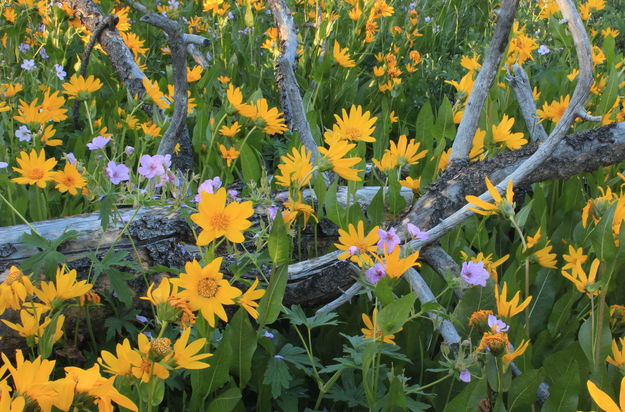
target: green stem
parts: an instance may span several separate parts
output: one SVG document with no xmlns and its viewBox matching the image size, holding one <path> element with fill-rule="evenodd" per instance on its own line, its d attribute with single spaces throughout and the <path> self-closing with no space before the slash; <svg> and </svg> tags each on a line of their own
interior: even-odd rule
<svg viewBox="0 0 625 412">
<path fill-rule="evenodd" d="M 25 218 L 22 214 L 20 214 L 10 202 L 0 193 L 0 197 L 15 214 L 16 215 L 31 229 L 31 231 L 41 237 L 43 237 Z"/>
<path fill-rule="evenodd" d="M 86 111 L 86 113 L 88 121 L 90 128 L 91 133 L 93 136 L 94 132 L 93 125 L 90 112 L 89 106 L 86 100 L 83 101 Z"/>
</svg>

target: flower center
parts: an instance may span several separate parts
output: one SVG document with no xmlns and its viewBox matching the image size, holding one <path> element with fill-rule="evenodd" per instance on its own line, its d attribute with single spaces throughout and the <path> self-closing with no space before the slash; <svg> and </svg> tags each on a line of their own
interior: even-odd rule
<svg viewBox="0 0 625 412">
<path fill-rule="evenodd" d="M 171 343 L 170 339 L 166 338 L 156 338 L 158 339 L 154 339 L 151 343 L 151 350 L 155 353 L 160 356 L 164 356 L 170 352 L 171 350 Z"/>
<path fill-rule="evenodd" d="M 210 278 L 204 278 L 198 282 L 198 294 L 203 297 L 207 298 L 211 298 L 215 296 L 219 288 L 218 284 L 214 279 Z"/>
<path fill-rule="evenodd" d="M 226 214 L 222 212 L 217 213 L 213 214 L 210 220 L 210 224 L 214 229 L 224 231 L 227 229 L 230 223 L 230 217 Z"/>
<path fill-rule="evenodd" d="M 30 172 L 30 177 L 34 180 L 38 180 L 42 179 L 44 175 L 44 171 L 42 169 L 38 168 L 32 168 Z"/>
<path fill-rule="evenodd" d="M 361 137 L 361 131 L 359 128 L 353 127 L 348 127 L 345 131 L 344 133 L 346 137 L 350 140 L 355 140 Z"/>
</svg>

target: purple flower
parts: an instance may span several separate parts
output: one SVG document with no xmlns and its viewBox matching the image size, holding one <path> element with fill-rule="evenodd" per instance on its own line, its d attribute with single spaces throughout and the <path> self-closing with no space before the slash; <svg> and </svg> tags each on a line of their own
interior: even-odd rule
<svg viewBox="0 0 625 412">
<path fill-rule="evenodd" d="M 75 156 L 72 152 L 71 152 L 67 154 L 66 157 L 69 163 L 76 166 L 77 160 Z"/>
<path fill-rule="evenodd" d="M 21 43 L 20 45 L 19 43 L 18 50 L 22 53 L 27 53 L 25 52 L 31 49 L 31 46 L 27 43 Z"/>
<path fill-rule="evenodd" d="M 267 207 L 266 211 L 268 216 L 271 221 L 274 221 L 276 216 L 279 209 L 279 207 L 277 206 L 269 206 L 271 207 Z"/>
<path fill-rule="evenodd" d="M 238 200 L 238 197 L 239 191 L 234 189 L 231 189 L 227 191 L 228 196 L 232 199 L 234 200 Z"/>
<path fill-rule="evenodd" d="M 30 141 L 32 136 L 30 131 L 27 126 L 22 125 L 15 131 L 15 135 L 19 140 L 20 141 Z"/>
<path fill-rule="evenodd" d="M 140 166 L 138 169 L 139 174 L 149 179 L 158 176 L 165 174 L 164 160 L 165 160 L 163 156 L 159 155 L 149 156 L 151 155 L 142 155 L 140 159 Z"/>
<path fill-rule="evenodd" d="M 348 251 L 351 257 L 352 256 L 357 255 L 359 251 L 359 248 L 356 246 L 349 246 L 348 249 Z"/>
<path fill-rule="evenodd" d="M 273 356 L 275 357 L 273 358 L 278 359 L 283 359 L 285 358 L 281 355 L 278 354 Z"/>
<path fill-rule="evenodd" d="M 509 325 L 508 325 L 501 320 L 499 320 L 496 316 L 492 315 L 491 316 L 489 313 L 487 322 L 492 331 L 496 333 L 499 332 L 507 332 L 509 329 Z"/>
<path fill-rule="evenodd" d="M 201 201 L 201 192 L 205 192 L 211 194 L 213 194 L 216 190 L 220 188 L 222 184 L 220 177 L 217 176 L 212 179 L 208 179 L 201 183 L 198 188 L 198 192 L 194 199 L 196 203 Z"/>
<path fill-rule="evenodd" d="M 283 202 L 286 202 L 288 199 L 288 194 L 285 192 L 281 192 L 276 195 L 276 200 Z"/>
<path fill-rule="evenodd" d="M 149 339 L 152 339 L 152 333 L 148 331 L 143 331 L 145 332 L 141 332 Z"/>
<path fill-rule="evenodd" d="M 0 169 L 3 169 L 8 167 L 8 163 L 6 162 L 4 162 L 0 161 Z"/>
<path fill-rule="evenodd" d="M 126 154 L 130 156 L 131 155 L 133 154 L 135 149 L 133 148 L 135 147 L 130 146 L 126 146 L 124 150 Z"/>
<path fill-rule="evenodd" d="M 102 149 L 109 143 L 110 139 L 110 138 L 105 137 L 101 136 L 97 136 L 93 138 L 91 142 L 87 143 L 87 147 L 92 151 Z"/>
<path fill-rule="evenodd" d="M 146 323 L 148 322 L 148 318 L 141 315 L 135 315 L 136 320 L 140 322 L 141 323 Z"/>
<path fill-rule="evenodd" d="M 46 51 L 44 47 L 41 47 L 40 51 L 39 52 L 39 56 L 40 54 L 41 58 L 45 60 L 49 58 L 49 56 Z"/>
<path fill-rule="evenodd" d="M 387 253 L 391 253 L 397 245 L 401 243 L 400 237 L 396 234 L 395 230 L 392 226 L 387 232 L 381 229 L 378 229 L 378 235 L 380 239 L 377 244 L 377 249 L 384 250 L 386 245 Z"/>
<path fill-rule="evenodd" d="M 21 68 L 27 71 L 30 71 L 34 69 L 35 68 L 35 64 L 34 59 L 29 59 L 31 60 L 25 59 L 24 58 L 23 64 L 22 62 Z"/>
<path fill-rule="evenodd" d="M 276 336 L 270 332 L 266 331 L 263 333 L 263 337 L 270 338 L 268 339 L 272 339 Z"/>
<path fill-rule="evenodd" d="M 543 44 L 542 46 L 541 44 L 537 51 L 540 55 L 545 55 L 551 52 L 551 51 L 547 46 Z"/>
<path fill-rule="evenodd" d="M 464 280 L 468 283 L 474 285 L 486 286 L 486 282 L 490 276 L 488 272 L 484 267 L 483 261 L 477 262 L 467 261 L 469 262 L 463 262 L 461 270 L 461 275 Z"/>
<path fill-rule="evenodd" d="M 420 230 L 417 226 L 411 223 L 407 223 L 407 229 L 409 233 L 413 239 L 417 239 L 423 241 L 425 241 L 429 239 L 429 234 L 425 231 Z"/>
<path fill-rule="evenodd" d="M 461 371 L 460 372 L 459 379 L 464 382 L 468 384 L 471 380 L 471 375 L 469 371 L 470 370 L 465 369 Z"/>
<path fill-rule="evenodd" d="M 109 162 L 105 171 L 111 182 L 116 185 L 123 181 L 127 181 L 130 179 L 129 174 L 129 168 L 123 164 L 118 165 L 113 161 L 109 161 Z"/>
<path fill-rule="evenodd" d="M 424 20 L 427 24 L 428 23 L 431 21 L 431 17 L 430 16 L 426 16 L 425 18 L 424 16 Z"/>
<path fill-rule="evenodd" d="M 368 269 L 365 273 L 366 276 L 370 283 L 375 284 L 381 279 L 386 276 L 386 273 L 384 267 L 381 263 L 378 262 L 372 267 Z"/>
<path fill-rule="evenodd" d="M 54 66 L 56 74 L 57 77 L 62 81 L 64 81 L 67 74 L 66 73 L 63 68 L 63 66 L 59 64 L 55 64 Z"/>
</svg>

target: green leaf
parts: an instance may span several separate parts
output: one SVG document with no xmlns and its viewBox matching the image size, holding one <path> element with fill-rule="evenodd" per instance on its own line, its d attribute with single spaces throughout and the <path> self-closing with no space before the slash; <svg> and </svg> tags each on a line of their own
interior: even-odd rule
<svg viewBox="0 0 625 412">
<path fill-rule="evenodd" d="M 487 390 L 486 379 L 474 379 L 454 398 L 445 406 L 444 412 L 473 412 L 479 410 L 478 405 L 481 400 L 487 398 Z"/>
<path fill-rule="evenodd" d="M 268 252 L 273 262 L 274 266 L 285 265 L 289 263 L 291 258 L 291 251 L 292 241 L 290 236 L 288 235 L 287 228 L 283 220 L 281 213 L 277 213 L 272 225 L 271 233 L 268 239 Z"/>
<path fill-rule="evenodd" d="M 390 277 L 386 276 L 376 283 L 374 291 L 375 295 L 380 301 L 383 305 L 387 305 L 393 302 L 397 298 L 393 292 L 393 288 L 396 283 Z"/>
<path fill-rule="evenodd" d="M 51 280 L 57 268 L 66 263 L 66 259 L 64 255 L 56 250 L 65 242 L 72 239 L 78 238 L 79 234 L 77 231 L 66 231 L 57 238 L 49 240 L 34 232 L 25 233 L 20 237 L 20 241 L 24 244 L 41 250 L 23 261 L 21 265 L 21 269 L 26 272 L 31 271 L 38 274 L 43 271 L 46 275 L 47 280 Z"/>
<path fill-rule="evenodd" d="M 338 203 L 336 194 L 337 190 L 337 185 L 338 179 L 335 180 L 329 188 L 326 194 L 325 203 L 325 209 L 327 217 L 334 223 L 340 227 L 343 227 L 341 216 L 345 213 Z"/>
<path fill-rule="evenodd" d="M 605 212 L 596 226 L 591 232 L 590 237 L 593 249 L 599 259 L 604 262 L 611 262 L 615 257 L 617 251 L 613 237 L 612 226 L 616 205 L 616 203 Z"/>
<path fill-rule="evenodd" d="M 543 407 L 541 412 L 557 412 L 573 411 L 577 409 L 579 393 L 581 389 L 580 380 L 580 372 L 577 360 L 578 347 L 576 343 L 570 346 L 570 347 L 551 356 L 544 361 L 544 369 L 549 380 L 550 386 L 549 390 L 550 394 L 549 398 Z"/>
<path fill-rule="evenodd" d="M 233 356 L 233 348 L 229 345 L 220 344 L 213 356 L 208 360 L 211 366 L 205 369 L 191 371 L 191 382 L 192 390 L 190 406 L 192 410 L 204 410 L 204 404 L 206 397 L 221 387 L 229 380 L 229 371 Z"/>
<path fill-rule="evenodd" d="M 416 297 L 416 292 L 410 292 L 386 306 L 379 311 L 377 318 L 381 330 L 384 335 L 393 334 L 400 330 L 408 319 L 412 310 L 413 310 Z"/>
<path fill-rule="evenodd" d="M 247 144 L 240 150 L 240 157 L 241 167 L 245 183 L 247 183 L 251 181 L 258 182 L 262 174 L 261 167 L 256 150 Z"/>
<path fill-rule="evenodd" d="M 511 412 L 516 411 L 526 411 L 530 409 L 536 398 L 536 391 L 542 380 L 542 378 L 540 370 L 533 369 L 524 371 L 521 375 L 513 379 L 511 387 L 508 396 L 508 408 Z"/>
<path fill-rule="evenodd" d="M 515 219 L 519 227 L 523 228 L 528 218 L 533 205 L 533 199 L 532 199 L 516 214 Z"/>
<path fill-rule="evenodd" d="M 284 308 L 283 310 L 290 321 L 292 325 L 304 325 L 309 329 L 313 329 L 317 327 L 332 325 L 337 325 L 338 321 L 336 320 L 337 314 L 334 312 L 317 312 L 311 317 L 307 317 L 302 308 L 298 305 L 294 305 L 289 308 Z"/>
<path fill-rule="evenodd" d="M 378 225 L 384 222 L 384 213 L 383 192 L 385 188 L 381 187 L 377 194 L 373 198 L 366 210 L 367 216 L 372 226 Z"/>
<path fill-rule="evenodd" d="M 403 384 L 401 380 L 397 376 L 393 376 L 387 394 L 384 398 L 382 410 L 386 412 L 404 411 L 407 410 L 406 401 L 406 397 Z"/>
<path fill-rule="evenodd" d="M 471 315 L 478 310 L 496 310 L 494 292 L 494 288 L 490 287 L 487 284 L 487 287 L 472 287 L 466 290 L 456 307 L 452 315 L 454 322 L 458 327 L 461 334 L 469 332 L 468 321 Z"/>
<path fill-rule="evenodd" d="M 273 323 L 279 316 L 282 306 L 282 302 L 288 278 L 288 265 L 283 265 L 273 269 L 274 270 L 272 274 L 265 294 L 261 300 L 259 306 L 259 317 L 258 322 L 261 327 Z"/>
<path fill-rule="evenodd" d="M 103 231 L 107 230 L 109 226 L 113 208 L 114 202 L 114 197 L 111 195 L 106 195 L 99 201 L 100 223 Z"/>
<path fill-rule="evenodd" d="M 291 375 L 285 360 L 279 357 L 278 358 L 274 357 L 270 358 L 264 375 L 263 384 L 271 385 L 273 398 L 276 398 L 280 396 L 283 390 L 289 388 L 291 380 Z"/>
<path fill-rule="evenodd" d="M 229 412 L 233 410 L 239 402 L 241 400 L 242 396 L 240 389 L 235 387 L 227 389 L 211 401 L 211 402 L 206 410 L 208 412 Z"/>
<path fill-rule="evenodd" d="M 593 322 L 590 316 L 581 326 L 578 335 L 579 344 L 590 364 L 594 364 L 594 356 L 593 349 L 596 350 L 597 340 L 597 334 L 592 332 Z M 609 324 L 609 311 L 607 307 L 604 309 L 605 315 L 602 323 L 603 325 L 601 340 L 601 347 L 598 355 L 598 359 L 605 359 L 610 352 L 612 337 Z M 596 332 L 598 331 L 599 321 L 595 318 L 595 325 Z M 600 310 L 596 309 L 596 313 L 598 314 Z M 593 343 L 593 334 L 595 338 Z"/>
<path fill-rule="evenodd" d="M 54 344 L 54 337 L 61 312 L 57 312 L 53 317 L 50 322 L 46 327 L 43 334 L 39 339 L 38 344 L 38 355 L 45 359 L 49 357 L 52 351 Z"/>
<path fill-rule="evenodd" d="M 239 387 L 244 388 L 251 376 L 252 359 L 257 346 L 257 335 L 249 320 L 247 312 L 244 308 L 240 308 L 228 324 L 224 332 L 224 337 L 219 345 L 230 345 L 233 351 L 233 355 L 230 367 L 231 374 L 239 377 Z"/>
</svg>

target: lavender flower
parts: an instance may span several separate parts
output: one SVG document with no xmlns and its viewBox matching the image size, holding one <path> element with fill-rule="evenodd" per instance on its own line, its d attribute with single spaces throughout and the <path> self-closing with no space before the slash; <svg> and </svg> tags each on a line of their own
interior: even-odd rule
<svg viewBox="0 0 625 412">
<path fill-rule="evenodd" d="M 381 279 L 386 276 L 386 273 L 384 267 L 381 263 L 378 262 L 372 267 L 368 269 L 365 273 L 366 276 L 370 283 L 375 284 Z"/>
<path fill-rule="evenodd" d="M 56 74 L 57 77 L 62 81 L 64 81 L 67 74 L 64 70 L 62 65 L 58 64 L 55 64 L 54 66 Z"/>
<path fill-rule="evenodd" d="M 540 55 L 545 55 L 551 52 L 551 50 L 545 45 L 540 45 L 540 46 L 537 51 Z"/>
<path fill-rule="evenodd" d="M 212 179 L 208 179 L 203 182 L 199 185 L 197 194 L 194 198 L 195 202 L 200 202 L 201 198 L 201 192 L 205 192 L 211 194 L 213 194 L 216 190 L 220 188 L 222 184 L 220 177 L 217 176 Z"/>
<path fill-rule="evenodd" d="M 464 382 L 468 384 L 471 380 L 471 375 L 469 371 L 470 370 L 465 369 L 461 371 L 460 372 L 459 379 Z"/>
<path fill-rule="evenodd" d="M 124 150 L 125 153 L 130 156 L 131 155 L 134 153 L 134 147 L 130 146 L 126 146 Z"/>
<path fill-rule="evenodd" d="M 113 161 L 109 161 L 107 167 L 105 168 L 105 172 L 109 178 L 112 183 L 116 185 L 123 181 L 127 181 L 130 179 L 129 174 L 129 168 L 123 164 L 118 165 Z"/>
<path fill-rule="evenodd" d="M 40 48 L 39 54 L 42 59 L 46 60 L 50 57 L 49 56 L 47 53 L 45 48 L 43 47 Z"/>
<path fill-rule="evenodd" d="M 270 338 L 268 339 L 272 339 L 276 336 L 270 332 L 266 331 L 263 333 L 263 337 Z"/>
<path fill-rule="evenodd" d="M 278 206 L 269 206 L 271 207 L 267 207 L 266 211 L 269 218 L 272 222 L 274 221 L 277 215 L 279 208 Z"/>
<path fill-rule="evenodd" d="M 19 43 L 18 50 L 22 53 L 26 53 L 26 51 L 31 50 L 31 46 L 27 43 L 21 43 L 20 45 Z"/>
<path fill-rule="evenodd" d="M 507 332 L 509 329 L 509 325 L 508 325 L 501 320 L 496 317 L 497 316 L 491 315 L 489 313 L 487 322 L 492 331 L 496 333 L 499 332 Z"/>
<path fill-rule="evenodd" d="M 87 147 L 92 151 L 102 149 L 109 143 L 110 139 L 110 138 L 105 137 L 101 136 L 97 136 L 93 138 L 91 142 L 87 143 Z"/>
<path fill-rule="evenodd" d="M 426 231 L 424 231 L 420 230 L 417 226 L 411 223 L 407 223 L 407 229 L 409 233 L 413 239 L 417 239 L 423 241 L 429 240 L 429 236 Z"/>
<path fill-rule="evenodd" d="M 139 174 L 149 179 L 154 178 L 152 177 L 160 176 L 166 173 L 165 167 L 166 163 L 166 157 L 159 155 L 149 156 L 151 155 L 142 155 L 140 159 L 140 166 L 138 170 Z"/>
<path fill-rule="evenodd" d="M 27 71 L 30 71 L 34 69 L 35 68 L 35 64 L 34 59 L 24 59 L 23 64 L 22 62 L 21 68 Z"/>
<path fill-rule="evenodd" d="M 72 152 L 71 152 L 67 154 L 66 157 L 69 163 L 76 166 L 77 160 L 75 156 Z"/>
<path fill-rule="evenodd" d="M 486 280 L 490 277 L 488 271 L 484 268 L 484 264 L 482 261 L 478 262 L 467 261 L 469 262 L 463 262 L 461 270 L 461 277 L 468 283 L 474 285 L 486 286 Z"/>
<path fill-rule="evenodd" d="M 20 141 L 30 141 L 32 136 L 30 131 L 27 126 L 22 125 L 15 131 L 15 135 L 19 140 Z"/>
<path fill-rule="evenodd" d="M 3 169 L 8 167 L 8 163 L 6 162 L 4 162 L 0 161 L 0 169 Z"/>
<path fill-rule="evenodd" d="M 148 322 L 148 318 L 144 316 L 140 315 L 135 315 L 136 320 L 140 322 L 141 323 L 146 323 Z"/>
<path fill-rule="evenodd" d="M 377 249 L 384 250 L 386 245 L 387 253 L 391 253 L 397 245 L 398 246 L 401 242 L 401 241 L 394 228 L 392 227 L 387 231 L 380 229 L 378 229 L 378 235 L 380 239 L 377 244 Z"/>
</svg>

